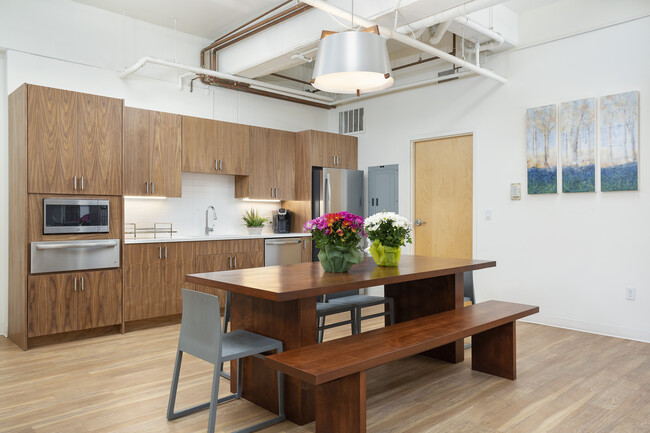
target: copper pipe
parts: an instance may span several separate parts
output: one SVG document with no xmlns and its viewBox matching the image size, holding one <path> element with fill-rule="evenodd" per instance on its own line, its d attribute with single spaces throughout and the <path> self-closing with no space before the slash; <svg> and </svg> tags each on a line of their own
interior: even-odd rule
<svg viewBox="0 0 650 433">
<path fill-rule="evenodd" d="M 215 77 L 201 76 L 201 81 L 205 84 L 253 94 L 269 97 L 286 101 L 298 103 L 319 108 L 330 109 L 335 108 L 335 106 L 331 106 L 324 104 L 292 97 L 262 90 L 261 89 L 251 88 L 248 84 L 235 82 L 233 81 L 220 79 Z"/>
<path fill-rule="evenodd" d="M 291 77 L 283 75 L 276 73 L 271 73 L 270 75 L 274 76 L 288 80 L 303 84 L 311 86 L 312 84 L 313 83 L 301 80 Z M 315 93 L 321 90 L 317 89 L 313 89 L 315 90 L 309 90 L 311 93 Z"/>
</svg>

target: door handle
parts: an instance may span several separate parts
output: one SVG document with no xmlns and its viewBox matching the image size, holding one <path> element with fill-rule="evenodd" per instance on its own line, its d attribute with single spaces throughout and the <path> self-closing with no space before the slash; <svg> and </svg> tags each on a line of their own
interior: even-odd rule
<svg viewBox="0 0 650 433">
<path fill-rule="evenodd" d="M 159 247 L 159 259 L 162 259 L 162 247 Z"/>
<path fill-rule="evenodd" d="M 420 220 L 422 219 L 417 218 L 415 222 L 416 226 L 421 226 L 421 225 L 426 223 L 427 222 Z"/>
<path fill-rule="evenodd" d="M 268 241 L 267 240 L 266 245 L 280 245 L 295 244 L 303 242 L 300 240 L 290 240 L 288 241 Z"/>
<path fill-rule="evenodd" d="M 234 260 L 234 267 L 237 268 L 237 258 L 235 255 Z"/>
<path fill-rule="evenodd" d="M 37 242 L 36 249 L 39 250 L 65 249 L 72 248 L 108 248 L 117 246 L 117 241 L 103 241 L 94 242 L 83 241 L 79 242 L 60 243 L 46 244 L 38 244 Z"/>
<path fill-rule="evenodd" d="M 84 291 L 84 277 L 81 277 L 81 291 Z"/>
<path fill-rule="evenodd" d="M 155 189 L 154 191 L 155 185 L 155 184 L 152 180 L 151 185 L 151 193 L 154 194 L 155 194 Z"/>
<path fill-rule="evenodd" d="M 77 289 L 77 277 L 75 277 L 74 280 L 74 290 L 76 293 Z"/>
<path fill-rule="evenodd" d="M 84 190 L 84 178 L 82 175 L 81 180 L 81 190 Z"/>
<path fill-rule="evenodd" d="M 146 188 L 146 194 L 150 193 L 149 192 L 149 182 L 145 182 Z"/>
<path fill-rule="evenodd" d="M 219 170 L 218 161 L 219 160 L 215 160 L 215 170 L 219 171 L 217 170 Z"/>
<path fill-rule="evenodd" d="M 78 177 L 74 176 L 73 189 L 76 190 L 77 190 L 77 178 Z"/>
<path fill-rule="evenodd" d="M 164 248 L 164 258 L 167 259 L 168 255 L 167 250 L 168 252 L 167 247 L 166 245 Z"/>
<path fill-rule="evenodd" d="M 229 268 L 232 268 L 233 267 L 232 262 L 232 257 L 229 257 Z"/>
<path fill-rule="evenodd" d="M 219 169 L 220 171 L 224 168 L 222 168 L 222 162 L 224 161 L 220 160 L 219 161 Z"/>
</svg>

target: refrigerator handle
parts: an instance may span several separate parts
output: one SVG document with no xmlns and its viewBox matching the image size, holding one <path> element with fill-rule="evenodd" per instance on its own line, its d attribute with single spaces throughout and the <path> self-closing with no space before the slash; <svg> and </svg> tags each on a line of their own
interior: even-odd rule
<svg viewBox="0 0 650 433">
<path fill-rule="evenodd" d="M 331 208 L 331 188 L 330 179 L 330 175 L 328 172 L 325 177 L 324 183 L 325 193 L 326 196 L 324 213 L 329 213 Z"/>
</svg>

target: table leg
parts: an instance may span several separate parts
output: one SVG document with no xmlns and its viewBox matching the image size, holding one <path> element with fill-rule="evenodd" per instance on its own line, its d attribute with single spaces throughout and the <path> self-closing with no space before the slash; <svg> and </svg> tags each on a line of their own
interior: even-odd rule
<svg viewBox="0 0 650 433">
<path fill-rule="evenodd" d="M 385 296 L 393 297 L 395 304 L 395 323 L 398 323 L 449 310 L 463 308 L 463 273 L 454 274 L 394 284 L 385 285 Z M 454 342 L 433 350 L 425 352 L 422 354 L 453 363 L 463 362 L 464 357 L 463 340 L 458 340 Z"/>
<path fill-rule="evenodd" d="M 284 302 L 275 302 L 234 293 L 232 293 L 231 306 L 231 325 L 233 330 L 244 329 L 282 341 L 285 351 L 316 343 L 316 297 Z M 242 397 L 277 414 L 277 371 L 266 367 L 263 360 L 249 356 L 244 361 L 243 370 L 244 374 Z M 299 425 L 303 425 L 315 419 L 315 388 L 285 374 L 285 408 L 287 419 Z M 231 392 L 236 389 L 236 362 L 231 362 Z"/>
</svg>

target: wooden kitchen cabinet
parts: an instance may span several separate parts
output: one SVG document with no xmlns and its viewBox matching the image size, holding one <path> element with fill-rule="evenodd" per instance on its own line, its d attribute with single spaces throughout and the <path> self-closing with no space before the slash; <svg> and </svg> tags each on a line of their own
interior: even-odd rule
<svg viewBox="0 0 650 433">
<path fill-rule="evenodd" d="M 264 239 L 213 241 L 207 241 L 197 242 L 195 252 L 196 256 L 195 269 L 195 273 L 211 272 L 228 270 L 252 268 L 264 266 Z M 222 290 L 206 286 L 196 285 L 196 290 L 211 294 L 219 297 L 220 305 L 223 310 L 226 302 L 226 292 Z"/>
<path fill-rule="evenodd" d="M 27 85 L 27 124 L 28 150 L 27 159 L 28 169 L 27 176 L 29 193 L 56 193 L 122 195 L 121 173 L 122 169 L 122 100 L 37 86 Z"/>
<path fill-rule="evenodd" d="M 237 176 L 235 183 L 235 198 L 242 198 L 292 200 L 295 192 L 295 150 L 296 142 L 295 133 L 267 128 L 250 127 L 250 176 Z"/>
<path fill-rule="evenodd" d="M 298 133 L 304 136 L 309 144 L 311 155 L 311 165 L 314 166 L 332 168 L 357 169 L 357 161 L 358 157 L 357 144 L 357 138 L 355 137 L 325 132 L 311 130 Z"/>
<path fill-rule="evenodd" d="M 124 247 L 124 311 L 125 321 L 132 321 L 182 313 L 181 294 L 181 288 L 193 288 L 193 285 L 184 282 L 185 275 L 194 272 L 194 242 L 169 242 L 165 243 L 130 244 Z"/>
<path fill-rule="evenodd" d="M 124 107 L 124 195 L 147 196 L 181 197 L 182 190 L 181 177 L 181 115 Z"/>
<path fill-rule="evenodd" d="M 249 139 L 248 126 L 239 124 L 186 116 L 182 116 L 182 171 L 214 174 L 249 175 Z"/>
<path fill-rule="evenodd" d="M 119 269 L 113 270 L 92 271 L 39 275 L 28 276 L 28 300 L 27 304 L 28 328 L 28 337 L 34 337 L 119 324 L 122 320 L 121 310 L 122 306 L 122 288 L 121 273 Z"/>
</svg>

